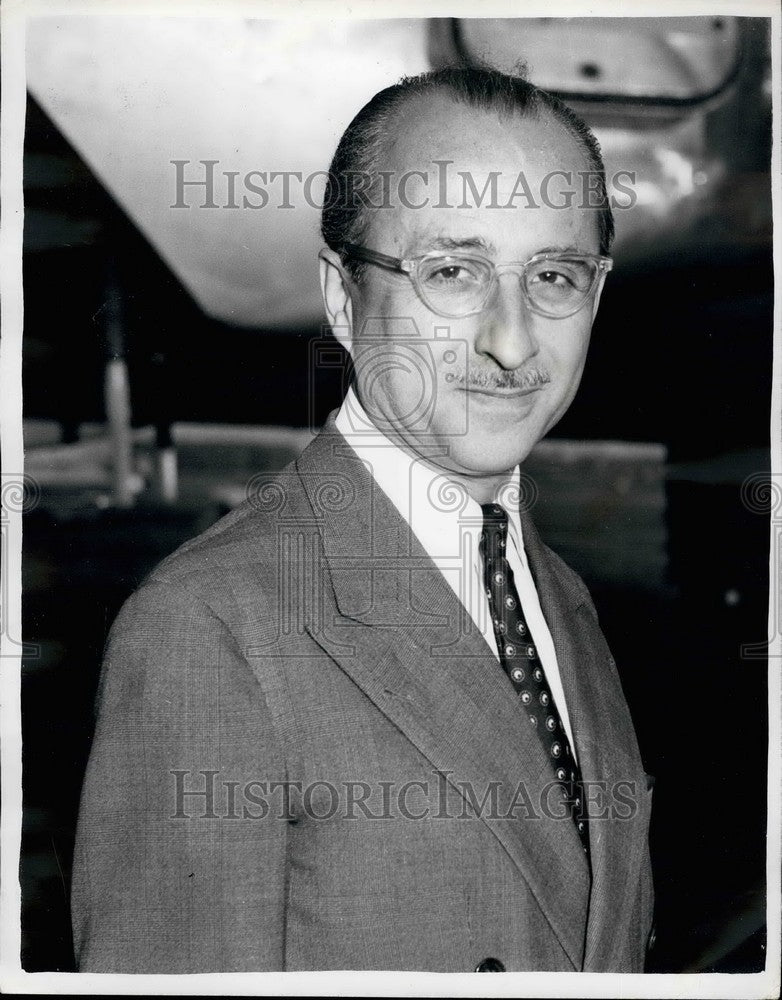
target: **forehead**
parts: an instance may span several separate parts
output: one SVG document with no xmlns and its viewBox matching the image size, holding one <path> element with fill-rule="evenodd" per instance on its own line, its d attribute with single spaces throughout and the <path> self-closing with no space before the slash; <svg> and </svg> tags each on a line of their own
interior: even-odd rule
<svg viewBox="0 0 782 1000">
<path fill-rule="evenodd" d="M 444 241 L 477 240 L 493 248 L 502 259 L 516 259 L 521 254 L 561 245 L 596 252 L 598 245 L 598 212 L 582 203 L 583 174 L 589 171 L 588 155 L 575 138 L 545 109 L 539 116 L 504 115 L 458 103 L 446 95 L 436 94 L 409 100 L 392 122 L 379 167 L 390 179 L 386 205 L 371 212 L 369 243 L 375 249 L 410 257 Z M 575 192 L 568 200 L 567 191 Z"/>
</svg>

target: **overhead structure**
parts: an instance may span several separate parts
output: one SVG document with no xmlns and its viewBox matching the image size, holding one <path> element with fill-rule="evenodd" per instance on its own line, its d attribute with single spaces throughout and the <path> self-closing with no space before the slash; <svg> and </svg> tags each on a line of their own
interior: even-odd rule
<svg viewBox="0 0 782 1000">
<path fill-rule="evenodd" d="M 768 181 L 746 158 L 759 141 L 767 141 L 768 70 L 747 59 L 753 19 L 704 17 L 325 20 L 99 14 L 35 18 L 28 21 L 27 62 L 30 91 L 209 317 L 264 330 L 318 324 L 321 314 L 316 267 L 324 173 L 344 126 L 373 93 L 403 76 L 444 64 L 482 62 L 510 71 L 525 62 L 531 80 L 566 97 L 597 130 L 617 211 L 617 271 L 658 259 L 669 265 L 680 255 L 703 254 L 716 246 L 723 252 L 769 237 L 770 221 L 744 209 L 769 202 L 757 185 Z M 732 112 L 712 127 L 711 114 L 728 104 Z"/>
</svg>

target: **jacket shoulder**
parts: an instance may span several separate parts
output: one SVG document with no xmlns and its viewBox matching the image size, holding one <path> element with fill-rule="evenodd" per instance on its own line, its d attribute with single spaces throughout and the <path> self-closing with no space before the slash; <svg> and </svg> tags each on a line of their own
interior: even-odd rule
<svg viewBox="0 0 782 1000">
<path fill-rule="evenodd" d="M 280 472 L 251 481 L 246 500 L 200 534 L 184 543 L 151 571 L 142 584 L 142 588 L 155 584 L 166 584 L 186 589 L 210 603 L 224 590 L 235 592 L 247 587 L 263 590 L 265 584 L 272 580 L 277 570 L 286 536 L 293 532 L 307 531 L 313 520 L 310 508 L 293 462 Z"/>
</svg>

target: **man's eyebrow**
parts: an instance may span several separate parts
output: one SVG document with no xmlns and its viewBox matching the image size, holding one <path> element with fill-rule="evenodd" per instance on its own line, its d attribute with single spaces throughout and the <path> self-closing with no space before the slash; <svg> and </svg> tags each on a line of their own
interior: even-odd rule
<svg viewBox="0 0 782 1000">
<path fill-rule="evenodd" d="M 451 251 L 466 250 L 474 249 L 481 250 L 488 254 L 492 254 L 496 251 L 493 244 L 489 243 L 480 236 L 458 238 L 443 236 L 433 239 L 428 245 L 431 250 Z"/>
<path fill-rule="evenodd" d="M 479 250 L 490 256 L 494 256 L 496 252 L 495 246 L 480 236 L 457 238 L 453 237 L 441 236 L 435 238 L 426 244 L 429 250 L 446 251 L 451 252 L 469 250 Z M 556 245 L 546 246 L 534 251 L 534 254 L 571 254 L 586 255 L 592 252 L 576 245 Z"/>
<path fill-rule="evenodd" d="M 544 247 L 534 252 L 537 254 L 547 253 L 552 254 L 568 254 L 591 255 L 592 251 L 586 250 L 582 247 L 571 245 L 566 246 L 560 245 Z"/>
</svg>

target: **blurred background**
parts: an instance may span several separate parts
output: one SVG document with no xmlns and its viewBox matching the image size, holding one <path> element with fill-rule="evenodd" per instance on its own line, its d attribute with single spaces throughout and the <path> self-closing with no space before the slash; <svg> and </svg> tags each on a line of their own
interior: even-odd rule
<svg viewBox="0 0 782 1000">
<path fill-rule="evenodd" d="M 28 100 L 25 147 L 25 314 L 23 376 L 26 472 L 39 485 L 24 520 L 23 818 L 23 967 L 30 971 L 73 969 L 67 896 L 78 795 L 92 735 L 92 708 L 105 636 L 121 603 L 160 559 L 242 500 L 251 475 L 282 467 L 304 447 L 346 388 L 346 359 L 322 326 L 316 265 L 319 187 L 309 193 L 292 177 L 288 209 L 280 207 L 283 172 L 324 172 L 346 123 L 374 92 L 405 74 L 476 59 L 507 70 L 524 61 L 532 81 L 561 95 L 595 127 L 609 173 L 633 171 L 633 207 L 617 210 L 616 264 L 602 301 L 583 385 L 571 410 L 525 465 L 540 490 L 533 514 L 547 542 L 581 573 L 591 589 L 633 713 L 646 769 L 656 776 L 652 844 L 657 900 L 657 942 L 649 957 L 649 971 L 758 971 L 764 964 L 769 516 L 748 486 L 768 476 L 772 347 L 771 84 L 768 20 L 740 17 L 343 21 L 93 16 L 31 19 L 27 39 Z"/>
</svg>

